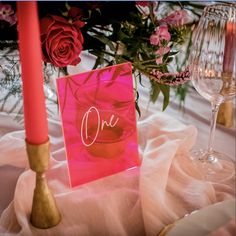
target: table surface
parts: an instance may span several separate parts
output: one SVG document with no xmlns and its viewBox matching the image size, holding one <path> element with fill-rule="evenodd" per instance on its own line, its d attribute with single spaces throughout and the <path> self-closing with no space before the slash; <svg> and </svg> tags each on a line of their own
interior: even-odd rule
<svg viewBox="0 0 236 236">
<path fill-rule="evenodd" d="M 15 121 L 14 118 L 15 114 L 8 114 L 7 112 L 8 106 L 5 110 L 0 112 L 0 146 L 1 150 L 0 161 L 0 187 L 1 191 L 0 198 L 0 215 L 6 207 L 7 207 L 14 197 L 14 192 L 19 175 L 24 171 L 24 166 L 17 164 L 17 159 L 15 164 L 8 163 L 6 164 L 7 157 L 4 155 L 11 155 L 11 151 L 7 150 L 5 139 L 10 137 L 14 137 L 17 140 L 24 137 L 23 124 Z M 191 86 L 186 98 L 183 111 L 179 109 L 179 102 L 173 95 L 170 104 L 164 113 L 166 115 L 171 119 L 176 120 L 185 125 L 192 125 L 196 127 L 198 131 L 198 135 L 196 140 L 195 147 L 206 147 L 209 131 L 210 104 L 199 95 L 196 92 Z M 215 149 L 228 155 L 233 159 L 235 158 L 235 149 L 236 145 L 235 136 L 235 126 L 231 128 L 227 128 L 221 125 L 217 125 L 214 145 Z M 146 87 L 139 86 L 140 99 L 139 103 L 142 113 L 142 117 L 148 117 L 154 114 L 160 114 L 162 103 L 160 100 L 155 104 L 149 104 L 149 93 L 148 82 L 143 81 L 146 83 Z M 56 130 L 52 127 L 55 123 L 60 124 L 60 120 L 56 105 L 48 104 L 49 107 L 53 109 L 55 113 L 53 117 L 49 119 L 49 132 L 55 132 L 50 134 L 53 144 L 53 151 L 61 151 L 62 135 L 61 130 Z M 85 62 L 82 66 L 84 70 L 88 70 L 91 65 L 91 59 L 86 53 L 81 60 Z M 19 143 L 15 142 L 14 150 L 22 148 L 22 139 Z M 81 67 L 79 68 L 71 68 L 69 72 L 73 73 L 81 71 Z M 60 139 L 60 145 L 56 142 Z M 141 123 L 143 118 L 141 118 Z"/>
</svg>

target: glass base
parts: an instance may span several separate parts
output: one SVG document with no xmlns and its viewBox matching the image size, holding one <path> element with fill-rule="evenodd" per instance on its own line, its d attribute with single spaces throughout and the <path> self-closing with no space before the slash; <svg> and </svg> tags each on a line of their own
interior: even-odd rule
<svg viewBox="0 0 236 236">
<path fill-rule="evenodd" d="M 192 150 L 191 153 L 191 159 L 193 163 L 201 174 L 203 180 L 220 183 L 220 182 L 224 182 L 228 180 L 236 178 L 235 177 L 235 162 L 226 155 L 225 154 L 214 151 L 213 150 L 210 154 L 205 150 L 199 149 L 201 150 Z"/>
</svg>

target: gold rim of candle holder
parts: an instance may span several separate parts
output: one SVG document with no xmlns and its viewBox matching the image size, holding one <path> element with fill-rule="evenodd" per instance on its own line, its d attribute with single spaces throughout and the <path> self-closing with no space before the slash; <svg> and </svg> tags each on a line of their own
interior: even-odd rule
<svg viewBox="0 0 236 236">
<path fill-rule="evenodd" d="M 166 236 L 169 231 L 174 227 L 176 223 L 175 222 L 170 224 L 169 224 L 162 229 L 157 235 L 158 236 Z"/>
<path fill-rule="evenodd" d="M 45 229 L 50 228 L 57 225 L 61 220 L 61 216 L 59 212 L 53 195 L 48 186 L 46 178 L 44 172 L 48 169 L 49 165 L 50 152 L 49 150 L 50 142 L 48 141 L 42 144 L 31 144 L 26 141 L 26 148 L 30 167 L 36 174 L 36 183 L 34 191 L 31 214 L 30 219 L 32 225 L 38 228 Z"/>
</svg>

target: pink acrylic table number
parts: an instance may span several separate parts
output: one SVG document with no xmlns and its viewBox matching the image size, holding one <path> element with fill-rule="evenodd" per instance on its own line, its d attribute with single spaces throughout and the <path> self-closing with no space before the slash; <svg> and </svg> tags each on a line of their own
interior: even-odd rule
<svg viewBox="0 0 236 236">
<path fill-rule="evenodd" d="M 118 65 L 112 66 L 58 79 L 57 84 L 59 103 L 62 121 L 65 144 L 69 170 L 70 181 L 72 187 L 129 169 L 140 165 L 138 153 L 137 135 L 135 111 L 134 98 L 134 92 L 132 78 L 132 68 L 130 62 Z"/>
</svg>

